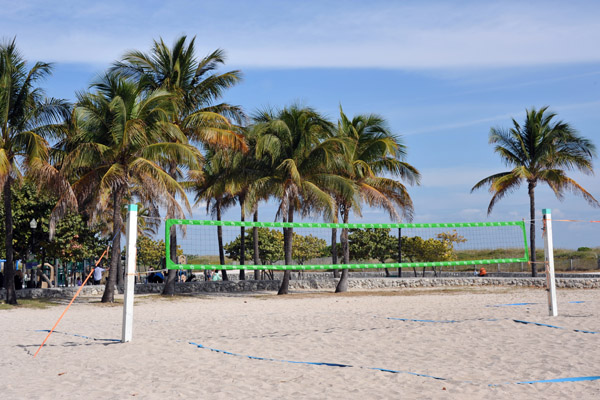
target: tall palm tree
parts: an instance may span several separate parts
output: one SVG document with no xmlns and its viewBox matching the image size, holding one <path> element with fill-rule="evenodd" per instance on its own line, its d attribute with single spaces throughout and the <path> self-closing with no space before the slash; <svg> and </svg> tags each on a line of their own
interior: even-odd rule
<svg viewBox="0 0 600 400">
<path fill-rule="evenodd" d="M 199 153 L 196 148 L 186 143 L 185 137 L 169 120 L 172 102 L 169 92 L 160 90 L 148 92 L 136 82 L 128 81 L 118 74 L 108 73 L 92 85 L 93 93 L 79 93 L 75 113 L 75 129 L 68 143 L 69 153 L 65 155 L 63 162 L 65 175 L 74 177 L 73 188 L 80 198 L 93 198 L 89 205 L 112 205 L 113 220 L 112 245 L 109 277 L 101 302 L 114 302 L 114 286 L 117 281 L 117 266 L 120 258 L 122 215 L 123 199 L 137 197 L 142 202 L 147 198 L 163 198 L 168 205 L 173 203 L 172 192 L 183 196 L 183 187 L 169 175 L 162 166 L 169 160 L 181 165 L 197 168 Z"/>
<path fill-rule="evenodd" d="M 215 74 L 215 70 L 225 63 L 225 52 L 219 48 L 201 59 L 197 59 L 195 49 L 195 37 L 188 41 L 186 36 L 180 36 L 170 49 L 162 39 L 154 42 L 150 53 L 135 51 L 125 54 L 122 61 L 115 63 L 113 70 L 133 79 L 150 91 L 162 89 L 173 93 L 176 107 L 172 122 L 182 130 L 190 142 L 200 144 L 207 147 L 230 148 L 245 151 L 247 147 L 243 135 L 233 128 L 231 121 L 235 123 L 243 122 L 245 117 L 240 107 L 218 102 L 225 90 L 239 83 L 242 74 L 237 70 Z"/>
<path fill-rule="evenodd" d="M 234 198 L 235 187 L 231 180 L 234 152 L 223 149 L 220 150 L 209 150 L 206 155 L 202 171 L 193 171 L 194 180 L 191 184 L 190 187 L 195 194 L 196 205 L 202 202 L 206 203 L 207 214 L 209 213 L 218 221 L 222 221 L 222 212 L 235 204 L 235 196 Z M 222 227 L 217 225 L 217 236 L 220 265 L 225 265 L 225 258 Z M 227 272 L 223 269 L 223 279 L 228 280 Z"/>
<path fill-rule="evenodd" d="M 162 39 L 155 41 L 149 53 L 134 51 L 128 53 L 113 66 L 113 70 L 138 82 L 148 91 L 162 89 L 171 92 L 173 96 L 175 111 L 169 120 L 184 133 L 188 141 L 208 148 L 231 148 L 246 152 L 247 147 L 243 136 L 232 123 L 240 123 L 245 117 L 240 108 L 226 103 L 217 103 L 224 91 L 240 81 L 241 73 L 236 70 L 223 73 L 214 72 L 225 62 L 224 50 L 218 49 L 201 59 L 197 59 L 195 52 L 195 37 L 188 41 L 186 36 L 182 36 L 175 40 L 173 46 L 169 48 Z M 175 271 L 171 270 L 168 275 L 163 294 L 170 295 L 174 294 Z M 177 239 L 175 226 L 171 232 L 171 242 L 170 257 L 176 259 Z M 167 208 L 167 218 L 184 218 L 176 212 L 179 208 L 175 205 Z M 173 179 L 180 179 L 176 166 L 172 164 L 165 166 Z"/>
<path fill-rule="evenodd" d="M 523 183 L 527 183 L 530 206 L 530 241 L 532 276 L 536 277 L 535 234 L 535 188 L 539 182 L 545 183 L 551 188 L 559 200 L 563 198 L 564 192 L 568 190 L 580 195 L 591 205 L 596 207 L 600 206 L 597 200 L 573 179 L 567 176 L 567 171 L 578 170 L 587 174 L 593 174 L 592 160 L 595 155 L 595 147 L 591 141 L 581 136 L 568 124 L 562 121 L 553 121 L 557 114 L 547 111 L 548 106 L 537 109 L 526 110 L 526 118 L 523 126 L 513 119 L 513 127 L 509 129 L 492 128 L 489 137 L 490 144 L 495 144 L 494 151 L 499 154 L 503 161 L 511 170 L 495 174 L 481 180 L 470 190 L 472 192 L 483 187 L 489 187 L 489 191 L 493 195 L 488 207 L 488 216 L 499 200 L 513 192 Z"/>
<path fill-rule="evenodd" d="M 276 216 L 286 222 L 293 222 L 295 214 L 309 215 L 322 212 L 327 220 L 333 220 L 334 202 L 329 192 L 347 193 L 351 185 L 343 178 L 330 172 L 335 161 L 335 154 L 341 152 L 344 142 L 330 137 L 332 126 L 323 116 L 311 108 L 292 105 L 276 112 L 270 110 L 259 112 L 254 116 L 255 124 L 254 128 L 257 135 L 256 158 L 264 161 L 271 165 L 268 175 L 256 180 L 251 186 L 252 197 L 256 199 L 275 198 L 280 203 Z M 293 228 L 284 228 L 284 256 L 286 265 L 292 264 L 292 250 Z M 290 271 L 285 271 L 278 294 L 288 294 Z"/>
<path fill-rule="evenodd" d="M 68 115 L 69 104 L 61 100 L 45 98 L 43 90 L 36 86 L 39 81 L 50 75 L 52 67 L 49 63 L 37 62 L 31 69 L 27 69 L 27 63 L 20 54 L 14 40 L 0 44 L 0 185 L 2 189 L 5 214 L 5 240 L 6 256 L 4 285 L 6 289 L 6 300 L 8 304 L 17 304 L 14 282 L 13 228 L 11 186 L 22 181 L 23 172 L 32 172 L 43 164 L 47 164 L 49 147 L 46 138 L 53 133 L 53 126 Z"/>
<path fill-rule="evenodd" d="M 349 119 L 340 107 L 340 117 L 337 128 L 336 137 L 349 140 L 348 150 L 344 155 L 349 167 L 341 169 L 337 172 L 356 184 L 358 198 L 345 198 L 341 196 L 336 196 L 337 206 L 341 214 L 343 223 L 348 223 L 351 210 L 360 213 L 360 201 L 370 206 L 384 208 L 392 220 L 399 220 L 401 215 L 408 220 L 412 220 L 413 204 L 405 185 L 394 177 L 400 178 L 411 184 L 419 184 L 420 174 L 416 168 L 404 161 L 406 157 L 406 147 L 398 136 L 393 134 L 382 117 L 372 114 L 361 114 Z M 348 229 L 343 229 L 341 236 L 343 263 L 349 263 Z M 342 292 L 347 291 L 348 270 L 344 269 L 335 291 Z M 397 207 L 401 210 L 399 215 Z"/>
<path fill-rule="evenodd" d="M 245 129 L 245 135 L 246 141 L 249 147 L 249 151 L 245 153 L 238 152 L 232 149 L 223 149 L 219 150 L 222 167 L 222 174 L 220 174 L 220 181 L 226 183 L 228 200 L 227 205 L 231 204 L 232 199 L 236 201 L 240 207 L 240 220 L 245 222 L 247 213 L 254 213 L 254 221 L 258 221 L 258 203 L 266 199 L 252 197 L 257 194 L 250 189 L 253 182 L 268 175 L 269 165 L 262 160 L 256 159 L 256 136 L 252 126 Z M 245 264 L 246 239 L 245 232 L 245 227 L 241 226 L 240 231 L 241 242 L 240 245 L 240 265 Z M 253 235 L 256 239 L 254 242 L 254 261 L 255 265 L 259 263 L 258 258 L 258 227 L 253 227 Z M 245 269 L 240 269 L 240 281 L 246 278 Z M 254 278 L 259 280 L 259 271 L 255 269 Z"/>
<path fill-rule="evenodd" d="M 253 221 L 258 223 L 259 217 L 258 206 L 260 202 L 268 200 L 268 194 L 263 193 L 263 197 L 256 197 L 258 193 L 252 190 L 252 183 L 269 175 L 271 166 L 265 158 L 257 158 L 256 148 L 257 142 L 257 133 L 253 126 L 246 128 L 246 138 L 249 148 L 249 150 L 239 162 L 234 172 L 236 179 L 240 179 L 239 186 L 239 193 L 238 197 L 243 220 L 247 212 L 253 214 Z M 254 265 L 260 264 L 259 249 L 259 228 L 255 226 L 252 230 L 253 238 L 253 261 Z M 242 243 L 241 253 L 245 246 L 245 229 L 242 228 L 241 233 Z M 260 270 L 254 270 L 254 280 L 260 279 Z"/>
</svg>

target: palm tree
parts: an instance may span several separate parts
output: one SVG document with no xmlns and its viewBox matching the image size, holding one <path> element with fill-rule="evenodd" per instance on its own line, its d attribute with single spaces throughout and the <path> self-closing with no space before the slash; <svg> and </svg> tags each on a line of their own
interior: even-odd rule
<svg viewBox="0 0 600 400">
<path fill-rule="evenodd" d="M 406 148 L 401 139 L 392 133 L 387 126 L 386 122 L 382 117 L 372 114 L 357 115 L 351 121 L 344 113 L 340 107 L 340 116 L 336 133 L 337 138 L 350 140 L 348 150 L 344 155 L 349 168 L 340 169 L 338 173 L 350 180 L 356 185 L 358 198 L 352 198 L 336 196 L 337 206 L 341 214 L 343 223 L 348 223 L 351 209 L 360 214 L 360 202 L 364 201 L 368 206 L 385 208 L 392 220 L 400 220 L 400 215 L 395 207 L 400 208 L 402 216 L 406 219 L 411 220 L 413 211 L 413 203 L 404 184 L 398 180 L 381 175 L 384 174 L 402 178 L 410 184 L 418 184 L 420 177 L 418 170 L 411 165 L 404 161 L 406 157 Z M 348 229 L 343 229 L 341 237 L 343 264 L 349 263 Z M 342 292 L 347 291 L 348 270 L 344 269 L 335 291 Z"/>
<path fill-rule="evenodd" d="M 322 212 L 327 220 L 333 220 L 334 202 L 329 192 L 347 193 L 349 189 L 350 184 L 338 175 L 331 173 L 332 165 L 336 159 L 335 154 L 342 151 L 343 142 L 330 137 L 332 126 L 324 117 L 311 108 L 293 105 L 276 112 L 269 110 L 257 113 L 254 118 L 255 124 L 254 129 L 257 135 L 256 158 L 271 165 L 267 175 L 257 180 L 251 185 L 252 198 L 263 199 L 272 197 L 278 200 L 279 204 L 276 218 L 280 218 L 285 222 L 293 222 L 295 213 L 300 213 L 304 216 Z M 286 265 L 292 265 L 292 248 L 293 228 L 284 228 L 284 256 Z M 290 271 L 286 269 L 278 294 L 288 294 Z"/>
<path fill-rule="evenodd" d="M 249 208 L 247 203 L 251 182 L 265 175 L 264 170 L 251 153 L 243 153 L 230 149 L 221 149 L 217 150 L 209 150 L 206 155 L 206 160 L 202 173 L 194 173 L 195 183 L 191 186 L 196 195 L 196 204 L 206 201 L 207 211 L 220 222 L 222 213 L 237 202 L 241 209 L 241 221 L 245 221 L 246 212 Z M 222 233 L 222 226 L 217 226 L 217 233 L 220 263 L 225 265 L 225 260 Z M 245 263 L 245 228 L 241 226 L 241 249 L 240 264 Z M 243 268 L 240 272 L 240 279 L 246 279 Z M 227 271 L 223 270 L 223 280 L 227 279 Z"/>
<path fill-rule="evenodd" d="M 175 111 L 169 120 L 184 133 L 188 141 L 198 144 L 206 148 L 231 148 L 246 152 L 247 148 L 244 138 L 232 123 L 240 123 L 245 116 L 239 107 L 217 102 L 225 90 L 240 82 L 241 74 L 237 70 L 221 73 L 213 72 L 226 61 L 224 51 L 219 48 L 198 61 L 195 54 L 195 37 L 188 42 L 186 36 L 180 36 L 170 49 L 162 39 L 153 43 L 150 53 L 134 51 L 128 53 L 113 66 L 113 70 L 138 82 L 148 91 L 162 89 L 171 92 L 173 96 Z M 168 275 L 163 294 L 170 295 L 174 294 L 175 271 L 171 270 Z M 175 227 L 172 227 L 170 243 L 171 243 L 170 256 L 176 259 L 177 239 Z M 167 208 L 167 218 L 184 218 L 182 214 L 175 211 L 181 208 L 174 205 Z M 166 166 L 168 172 L 175 179 L 180 179 L 176 166 L 171 164 Z"/>
<path fill-rule="evenodd" d="M 547 111 L 548 106 L 537 109 L 526 110 L 525 124 L 522 126 L 513 119 L 513 125 L 511 129 L 492 128 L 489 137 L 490 144 L 495 144 L 495 152 L 499 154 L 503 161 L 511 170 L 495 174 L 481 180 L 470 191 L 489 186 L 489 191 L 493 195 L 488 207 L 488 216 L 498 201 L 514 191 L 523 183 L 527 183 L 530 202 L 530 241 L 532 276 L 536 277 L 535 236 L 535 188 L 539 182 L 546 183 L 553 191 L 558 199 L 562 199 L 566 190 L 579 194 L 591 205 L 596 207 L 600 206 L 597 200 L 574 180 L 567 176 L 566 172 L 576 169 L 587 174 L 593 174 L 592 160 L 595 155 L 595 147 L 591 141 L 581 136 L 568 124 L 562 121 L 553 121 L 557 114 Z"/>
<path fill-rule="evenodd" d="M 79 93 L 75 113 L 75 129 L 68 142 L 69 152 L 65 155 L 62 166 L 65 175 L 74 177 L 73 188 L 81 199 L 92 198 L 88 203 L 100 208 L 112 205 L 112 245 L 110 271 L 102 302 L 114 302 L 114 286 L 117 280 L 117 267 L 120 257 L 120 247 L 123 199 L 137 197 L 143 202 L 147 198 L 164 199 L 167 204 L 173 204 L 172 192 L 183 196 L 183 188 L 160 166 L 166 164 L 167 160 L 196 168 L 199 154 L 196 148 L 186 143 L 185 137 L 169 120 L 172 102 L 171 96 L 168 92 L 160 90 L 148 92 L 141 86 L 114 73 L 109 73 L 92 85 L 95 93 Z"/>
<path fill-rule="evenodd" d="M 202 171 L 193 171 L 194 180 L 191 185 L 191 189 L 196 193 L 195 200 L 195 206 L 202 202 L 206 202 L 207 213 L 209 213 L 218 221 L 222 221 L 222 212 L 235 204 L 234 192 L 235 190 L 231 181 L 232 162 L 233 152 L 226 150 L 209 150 L 206 155 Z M 225 256 L 223 242 L 223 232 L 221 226 L 217 226 L 217 234 L 219 257 L 220 265 L 225 265 Z M 228 280 L 227 272 L 223 269 L 223 280 Z"/>
<path fill-rule="evenodd" d="M 28 71 L 26 62 L 16 48 L 15 39 L 0 45 L 0 127 L 1 131 L 0 146 L 0 185 L 2 189 L 5 213 L 5 243 L 6 249 L 5 276 L 6 300 L 8 304 L 17 304 L 14 282 L 13 228 L 11 188 L 14 183 L 19 183 L 23 176 L 22 167 L 28 174 L 43 164 L 47 164 L 49 148 L 46 137 L 53 133 L 53 125 L 59 122 L 68 115 L 69 104 L 61 100 L 45 98 L 43 90 L 36 86 L 39 81 L 50 75 L 52 67 L 49 63 L 38 62 Z"/>
<path fill-rule="evenodd" d="M 225 52 L 219 48 L 198 61 L 195 52 L 195 37 L 188 42 L 186 36 L 180 36 L 170 49 L 162 39 L 155 41 L 149 54 L 136 51 L 128 52 L 120 62 L 115 63 L 113 70 L 138 82 L 149 91 L 160 89 L 172 92 L 177 108 L 171 121 L 182 130 L 190 142 L 201 144 L 206 147 L 229 148 L 245 151 L 247 147 L 243 135 L 234 129 L 230 121 L 237 123 L 244 122 L 245 116 L 240 107 L 224 103 L 217 103 L 225 90 L 239 83 L 241 76 L 240 71 L 236 70 L 218 74 L 213 71 L 225 63 Z"/>
<path fill-rule="evenodd" d="M 240 216 L 241 221 L 245 221 L 248 212 L 254 214 L 254 221 L 258 222 L 258 202 L 267 199 L 252 197 L 257 194 L 251 190 L 251 183 L 268 175 L 269 168 L 270 166 L 263 161 L 256 158 L 256 135 L 252 126 L 245 129 L 246 141 L 250 150 L 246 153 L 237 152 L 230 149 L 224 149 L 219 151 L 227 153 L 228 164 L 222 177 L 223 180 L 228 183 L 228 188 L 229 196 L 233 196 L 239 205 L 241 213 Z M 245 232 L 245 226 L 240 227 L 240 265 L 245 264 L 246 239 Z M 258 238 L 258 227 L 253 227 L 254 264 L 259 265 L 258 249 L 259 245 Z M 240 269 L 240 281 L 246 278 L 244 269 Z M 255 270 L 254 277 L 257 281 L 259 278 L 259 271 Z"/>
</svg>

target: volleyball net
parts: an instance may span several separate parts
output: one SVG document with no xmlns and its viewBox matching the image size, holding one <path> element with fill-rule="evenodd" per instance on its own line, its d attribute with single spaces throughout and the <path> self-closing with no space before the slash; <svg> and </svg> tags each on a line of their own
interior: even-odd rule
<svg viewBox="0 0 600 400">
<path fill-rule="evenodd" d="M 404 223 L 384 224 L 362 223 L 353 224 L 228 221 L 168 219 L 165 225 L 165 249 L 167 269 L 201 270 L 321 270 L 387 268 L 407 268 L 463 266 L 528 262 L 529 254 L 524 221 L 463 223 Z M 291 264 L 284 264 L 284 229 L 292 229 Z M 177 261 L 170 258 L 171 234 L 174 230 L 177 249 Z M 347 229 L 349 263 L 342 263 L 344 250 L 343 235 Z"/>
</svg>

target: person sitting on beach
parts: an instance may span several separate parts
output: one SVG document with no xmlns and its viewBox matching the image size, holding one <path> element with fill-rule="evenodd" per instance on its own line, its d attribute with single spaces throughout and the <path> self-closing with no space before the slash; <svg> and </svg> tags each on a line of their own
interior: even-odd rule
<svg viewBox="0 0 600 400">
<path fill-rule="evenodd" d="M 17 271 L 14 276 L 14 280 L 15 290 L 19 290 L 23 289 L 23 272 L 21 271 Z"/>
<path fill-rule="evenodd" d="M 150 283 L 154 283 L 155 276 L 154 269 L 153 267 L 150 267 L 148 271 L 151 273 L 148 274 L 147 277 L 147 282 Z M 151 272 L 149 271 L 153 271 Z"/>
<path fill-rule="evenodd" d="M 165 279 L 164 275 L 163 275 L 162 271 L 157 271 L 155 275 L 154 283 L 163 283 Z"/>
<path fill-rule="evenodd" d="M 485 268 L 483 267 L 481 267 L 479 271 L 479 276 L 486 276 L 487 274 L 487 272 Z"/>
<path fill-rule="evenodd" d="M 213 275 L 212 276 L 212 281 L 221 281 L 222 279 L 220 272 L 221 271 L 214 271 Z"/>
</svg>

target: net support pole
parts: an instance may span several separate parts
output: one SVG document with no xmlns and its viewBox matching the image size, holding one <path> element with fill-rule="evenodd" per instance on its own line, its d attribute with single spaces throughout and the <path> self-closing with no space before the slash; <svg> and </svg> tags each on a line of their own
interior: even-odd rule
<svg viewBox="0 0 600 400">
<path fill-rule="evenodd" d="M 123 313 L 122 336 L 121 342 L 123 343 L 132 341 L 133 317 L 134 294 L 137 248 L 136 250 L 137 228 L 137 205 L 133 204 L 129 204 L 128 209 L 126 231 L 126 275 L 124 291 L 124 304 Z"/>
<path fill-rule="evenodd" d="M 546 284 L 546 289 L 548 293 L 548 298 L 549 316 L 558 316 L 556 292 L 556 288 L 554 264 L 553 250 L 552 229 L 551 209 L 542 209 L 544 226 L 545 260 Z"/>
<path fill-rule="evenodd" d="M 402 263 L 402 229 L 400 228 L 398 228 L 398 262 L 401 263 Z M 400 268 L 398 268 L 398 277 L 402 277 L 402 269 Z"/>
</svg>

